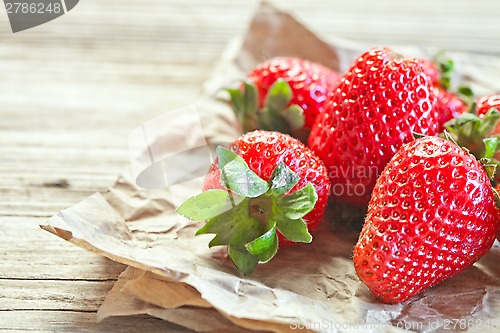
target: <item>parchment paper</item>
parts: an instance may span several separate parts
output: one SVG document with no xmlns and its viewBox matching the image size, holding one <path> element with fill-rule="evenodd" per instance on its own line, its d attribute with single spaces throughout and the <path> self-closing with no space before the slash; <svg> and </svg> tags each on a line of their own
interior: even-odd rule
<svg viewBox="0 0 500 333">
<path fill-rule="evenodd" d="M 186 180 L 167 181 L 165 168 L 177 169 L 170 163 L 161 162 L 170 156 L 171 147 L 182 146 L 186 149 L 201 149 L 206 144 L 229 141 L 238 136 L 231 110 L 224 104 L 216 101 L 215 96 L 219 89 L 242 77 L 256 63 L 276 55 L 298 56 L 322 63 L 339 71 L 344 71 L 365 47 L 335 39 L 331 44 L 325 43 L 290 16 L 264 3 L 256 14 L 245 36 L 231 43 L 217 66 L 213 77 L 203 85 L 204 98 L 184 110 L 186 115 L 198 114 L 201 121 L 193 126 L 202 130 L 189 131 L 189 148 L 181 134 L 176 141 L 165 134 L 177 130 L 173 126 L 183 119 L 180 112 L 158 117 L 131 134 L 132 165 L 106 193 L 92 195 L 80 203 L 53 216 L 42 228 L 81 247 L 130 266 L 121 276 L 98 312 L 98 320 L 111 316 L 147 314 L 202 332 L 244 332 L 253 331 L 290 332 L 299 329 L 322 332 L 401 332 L 405 331 L 434 332 L 465 329 L 471 331 L 496 332 L 500 326 L 500 244 L 496 242 L 491 251 L 471 268 L 402 304 L 388 305 L 377 302 L 355 274 L 350 255 L 358 235 L 332 230 L 330 223 L 334 212 L 328 211 L 321 227 L 314 235 L 314 243 L 295 246 L 281 250 L 269 264 L 261 265 L 249 276 L 243 276 L 235 270 L 223 248 L 207 249 L 211 235 L 193 236 L 200 226 L 175 215 L 175 207 L 186 198 L 199 193 L 206 165 L 194 163 L 189 169 L 193 176 Z M 479 94 L 500 91 L 500 60 L 493 57 L 451 53 L 457 64 L 460 81 L 470 83 Z M 407 54 L 430 55 L 438 50 L 390 46 Z M 145 189 L 136 185 L 137 180 L 151 189 Z"/>
</svg>

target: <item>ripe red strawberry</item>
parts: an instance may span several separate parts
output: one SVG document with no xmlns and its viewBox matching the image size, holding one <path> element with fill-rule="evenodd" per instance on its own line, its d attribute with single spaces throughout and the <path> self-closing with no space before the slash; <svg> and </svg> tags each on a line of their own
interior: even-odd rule
<svg viewBox="0 0 500 333">
<path fill-rule="evenodd" d="M 285 133 L 302 134 L 297 132 L 302 129 L 307 135 L 318 114 L 322 113 L 330 93 L 334 90 L 340 79 L 339 75 L 332 70 L 320 64 L 298 58 L 288 57 L 276 57 L 268 60 L 256 66 L 248 75 L 248 80 L 243 86 L 241 90 L 228 90 L 231 94 L 233 107 L 244 132 L 258 129 L 279 131 Z"/>
<path fill-rule="evenodd" d="M 329 184 L 325 166 L 321 160 L 310 150 L 297 140 L 283 133 L 263 131 L 255 131 L 243 135 L 232 143 L 227 149 L 221 147 L 217 148 L 217 158 L 212 165 L 204 183 L 203 193 L 186 201 L 178 210 L 179 214 L 196 221 L 209 221 L 197 234 L 217 234 L 208 246 L 228 245 L 230 257 L 237 268 L 244 273 L 250 273 L 258 263 L 265 263 L 273 257 L 279 246 L 290 242 L 310 242 L 312 238 L 308 231 L 312 231 L 316 229 L 322 217 L 328 200 Z"/>
<path fill-rule="evenodd" d="M 451 60 L 445 61 L 441 61 L 438 69 L 434 63 L 427 59 L 420 59 L 420 62 L 424 68 L 424 71 L 430 76 L 434 86 L 434 93 L 437 98 L 435 108 L 439 116 L 438 120 L 439 124 L 439 132 L 442 132 L 445 128 L 444 124 L 450 120 L 459 116 L 468 110 L 468 106 L 457 94 L 450 91 L 451 72 L 453 71 L 453 63 Z"/>
<path fill-rule="evenodd" d="M 354 250 L 354 263 L 357 275 L 368 287 L 376 298 L 386 303 L 396 303 L 405 301 L 429 287 L 437 284 L 470 266 L 489 250 L 499 229 L 499 220 L 489 179 L 482 165 L 472 156 L 450 141 L 437 137 L 424 137 L 403 146 L 385 167 L 374 188 L 363 228 Z"/>
<path fill-rule="evenodd" d="M 380 172 L 401 145 L 413 140 L 412 132 L 434 135 L 438 133 L 438 116 L 434 108 L 436 98 L 434 94 L 431 79 L 424 71 L 418 59 L 404 57 L 386 48 L 371 49 L 360 56 L 342 78 L 330 101 L 328 108 L 318 118 L 309 136 L 309 146 L 325 163 L 328 169 L 332 190 L 332 198 L 337 201 L 353 204 L 357 206 L 366 207 L 370 197 L 371 191 Z"/>
</svg>

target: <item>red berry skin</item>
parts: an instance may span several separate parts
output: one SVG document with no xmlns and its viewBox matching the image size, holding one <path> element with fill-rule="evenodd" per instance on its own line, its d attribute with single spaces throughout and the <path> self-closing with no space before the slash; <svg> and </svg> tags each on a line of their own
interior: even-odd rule
<svg viewBox="0 0 500 333">
<path fill-rule="evenodd" d="M 309 149 L 298 140 L 288 135 L 278 132 L 260 131 L 261 130 L 247 133 L 234 141 L 228 148 L 238 154 L 248 164 L 249 168 L 265 181 L 269 181 L 275 167 L 281 162 L 285 164 L 300 177 L 299 181 L 288 193 L 292 193 L 311 182 L 315 189 L 318 196 L 318 199 L 313 210 L 303 217 L 307 225 L 310 232 L 316 230 L 323 216 L 328 201 L 329 191 L 330 188 L 326 168 L 321 160 Z M 215 160 L 210 169 L 203 186 L 204 191 L 211 189 L 224 189 L 220 179 L 220 172 L 217 166 L 218 161 Z M 279 241 L 280 246 L 291 244 L 278 232 Z"/>
<path fill-rule="evenodd" d="M 360 56 L 342 78 L 340 83 L 334 92 L 327 108 L 318 118 L 311 131 L 308 145 L 326 164 L 329 174 L 332 191 L 331 196 L 333 200 L 342 202 L 365 208 L 370 198 L 371 191 L 379 174 L 390 159 L 403 144 L 414 140 L 412 132 L 433 135 L 438 134 L 438 115 L 434 108 L 436 100 L 431 79 L 424 71 L 418 59 L 403 57 L 386 48 L 371 49 Z"/>
<path fill-rule="evenodd" d="M 435 109 L 437 110 L 439 117 L 439 132 L 443 132 L 445 128 L 444 124 L 450 120 L 455 118 L 459 116 L 468 110 L 467 104 L 462 101 L 458 96 L 442 88 L 436 87 L 435 92 L 437 99 Z"/>
<path fill-rule="evenodd" d="M 396 303 L 405 301 L 429 287 L 435 285 L 469 267 L 489 250 L 493 243 L 499 228 L 498 212 L 494 202 L 492 189 L 488 178 L 479 162 L 473 157 L 454 144 L 438 137 L 426 137 L 404 145 L 390 161 L 378 179 L 372 195 L 364 225 L 354 251 L 353 261 L 357 275 L 368 287 L 376 298 L 385 303 Z"/>
<path fill-rule="evenodd" d="M 421 59 L 418 59 L 424 71 L 430 78 L 432 82 L 435 87 L 441 87 L 441 76 L 440 72 L 436 66 L 433 62 L 429 60 L 424 58 L 419 58 Z"/>
<path fill-rule="evenodd" d="M 495 189 L 498 194 L 500 194 L 500 184 L 496 185 Z M 498 233 L 497 231 L 497 235 L 496 237 L 499 242 L 500 242 L 500 227 Z M 500 208 L 497 208 L 498 215 L 498 219 L 500 222 Z"/>
<path fill-rule="evenodd" d="M 476 100 L 476 111 L 478 116 L 484 116 L 491 108 L 495 108 L 500 111 L 500 94 L 495 94 L 493 95 L 485 96 L 481 97 Z M 500 121 L 490 134 L 493 135 L 500 135 Z"/>
<path fill-rule="evenodd" d="M 268 91 L 278 78 L 282 78 L 289 84 L 293 94 L 290 104 L 296 104 L 303 108 L 305 119 L 305 128 L 311 128 L 318 115 L 323 112 L 328 98 L 339 82 L 340 76 L 332 70 L 320 64 L 298 58 L 288 57 L 274 57 L 257 66 L 249 73 L 248 78 L 255 83 L 259 91 L 261 106 L 262 107 Z"/>
</svg>

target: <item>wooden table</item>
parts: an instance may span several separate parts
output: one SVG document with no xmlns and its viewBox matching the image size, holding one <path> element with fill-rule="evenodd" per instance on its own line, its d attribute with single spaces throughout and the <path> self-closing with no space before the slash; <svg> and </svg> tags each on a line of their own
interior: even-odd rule
<svg viewBox="0 0 500 333">
<path fill-rule="evenodd" d="M 108 319 L 96 324 L 95 313 L 124 266 L 84 251 L 40 230 L 38 226 L 57 211 L 74 204 L 96 191 L 104 191 L 128 163 L 127 138 L 130 131 L 141 122 L 161 113 L 187 104 L 197 97 L 201 84 L 208 76 L 227 42 L 234 36 L 243 33 L 257 5 L 257 1 L 156 0 L 152 1 L 128 0 L 85 0 L 66 15 L 42 26 L 15 34 L 10 31 L 6 15 L 2 15 L 0 29 L 0 330 L 69 331 L 147 331 L 190 332 L 185 329 L 156 319 L 145 317 Z M 500 55 L 500 2 L 492 0 L 473 2 L 466 0 L 445 1 L 423 0 L 417 2 L 396 0 L 316 1 L 311 5 L 304 1 L 291 3 L 283 0 L 273 2 L 279 7 L 290 11 L 317 33 L 354 40 L 369 46 L 404 44 L 429 45 L 449 49 Z"/>
</svg>

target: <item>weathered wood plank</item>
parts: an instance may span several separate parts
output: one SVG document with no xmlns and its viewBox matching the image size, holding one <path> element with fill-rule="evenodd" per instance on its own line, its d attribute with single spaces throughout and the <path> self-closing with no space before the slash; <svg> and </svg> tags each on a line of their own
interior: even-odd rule
<svg viewBox="0 0 500 333">
<path fill-rule="evenodd" d="M 79 280 L 98 281 L 115 280 L 120 273 L 124 270 L 125 266 L 79 248 L 56 237 L 40 229 L 39 224 L 45 223 L 46 218 L 32 218 L 8 217 L 2 216 L 0 220 L 0 279 L 27 280 Z"/>
<path fill-rule="evenodd" d="M 36 311 L 27 310 L 25 311 L 0 311 L 0 331 L 26 331 L 33 330 L 37 332 L 101 332 L 105 333 L 112 332 L 120 333 L 131 332 L 158 332 L 181 333 L 193 332 L 165 321 L 144 315 L 138 316 L 108 318 L 97 324 L 95 312 L 61 311 L 46 310 Z"/>
<path fill-rule="evenodd" d="M 68 17 L 53 24 L 40 27 L 38 31 L 48 31 L 57 33 L 45 38 L 55 44 L 62 42 L 72 49 L 80 47 L 109 49 L 126 44 L 152 47 L 153 43 L 172 46 L 172 51 L 182 52 L 187 46 L 191 45 L 190 54 L 203 48 L 208 51 L 222 47 L 230 35 L 242 32 L 256 2 L 242 2 L 238 4 L 217 1 L 208 3 L 197 2 L 188 4 L 175 1 L 166 3 L 148 2 L 147 6 L 137 1 L 128 1 L 126 6 L 121 2 L 108 2 L 98 5 L 93 2 L 85 5 L 80 4 Z M 491 40 L 493 33 L 498 37 L 498 2 L 490 1 L 478 3 L 467 1 L 454 2 L 452 7 L 445 1 L 434 1 L 428 0 L 416 2 L 379 1 L 375 7 L 368 0 L 339 3 L 319 1 L 312 6 L 307 3 L 292 3 L 282 0 L 273 2 L 281 7 L 288 8 L 305 22 L 328 35 L 369 42 L 400 43 L 424 43 L 452 49 L 496 53 L 500 50 L 498 43 L 483 43 Z M 23 41 L 36 43 L 40 34 L 26 33 Z M 90 32 L 75 39 L 75 32 L 80 32 L 83 26 Z M 64 31 L 56 30 L 63 25 Z M 93 24 L 87 25 L 91 17 Z M 129 36 L 126 40 L 118 36 Z"/>
<path fill-rule="evenodd" d="M 96 311 L 115 282 L 114 280 L 106 281 L 75 281 L 53 280 L 28 280 L 6 279 L 0 279 L 0 310 L 56 310 L 79 311 Z"/>
<path fill-rule="evenodd" d="M 82 252 L 71 249 L 44 250 L 40 255 L 29 255 L 34 249 L 29 249 L 10 255 L 0 255 L 2 262 L 0 274 L 0 279 L 29 280 L 51 280 L 96 281 L 115 280 L 120 273 L 125 269 L 124 265 L 116 263 L 96 255 L 89 256 Z M 65 251 L 64 255 L 59 251 Z"/>
</svg>

